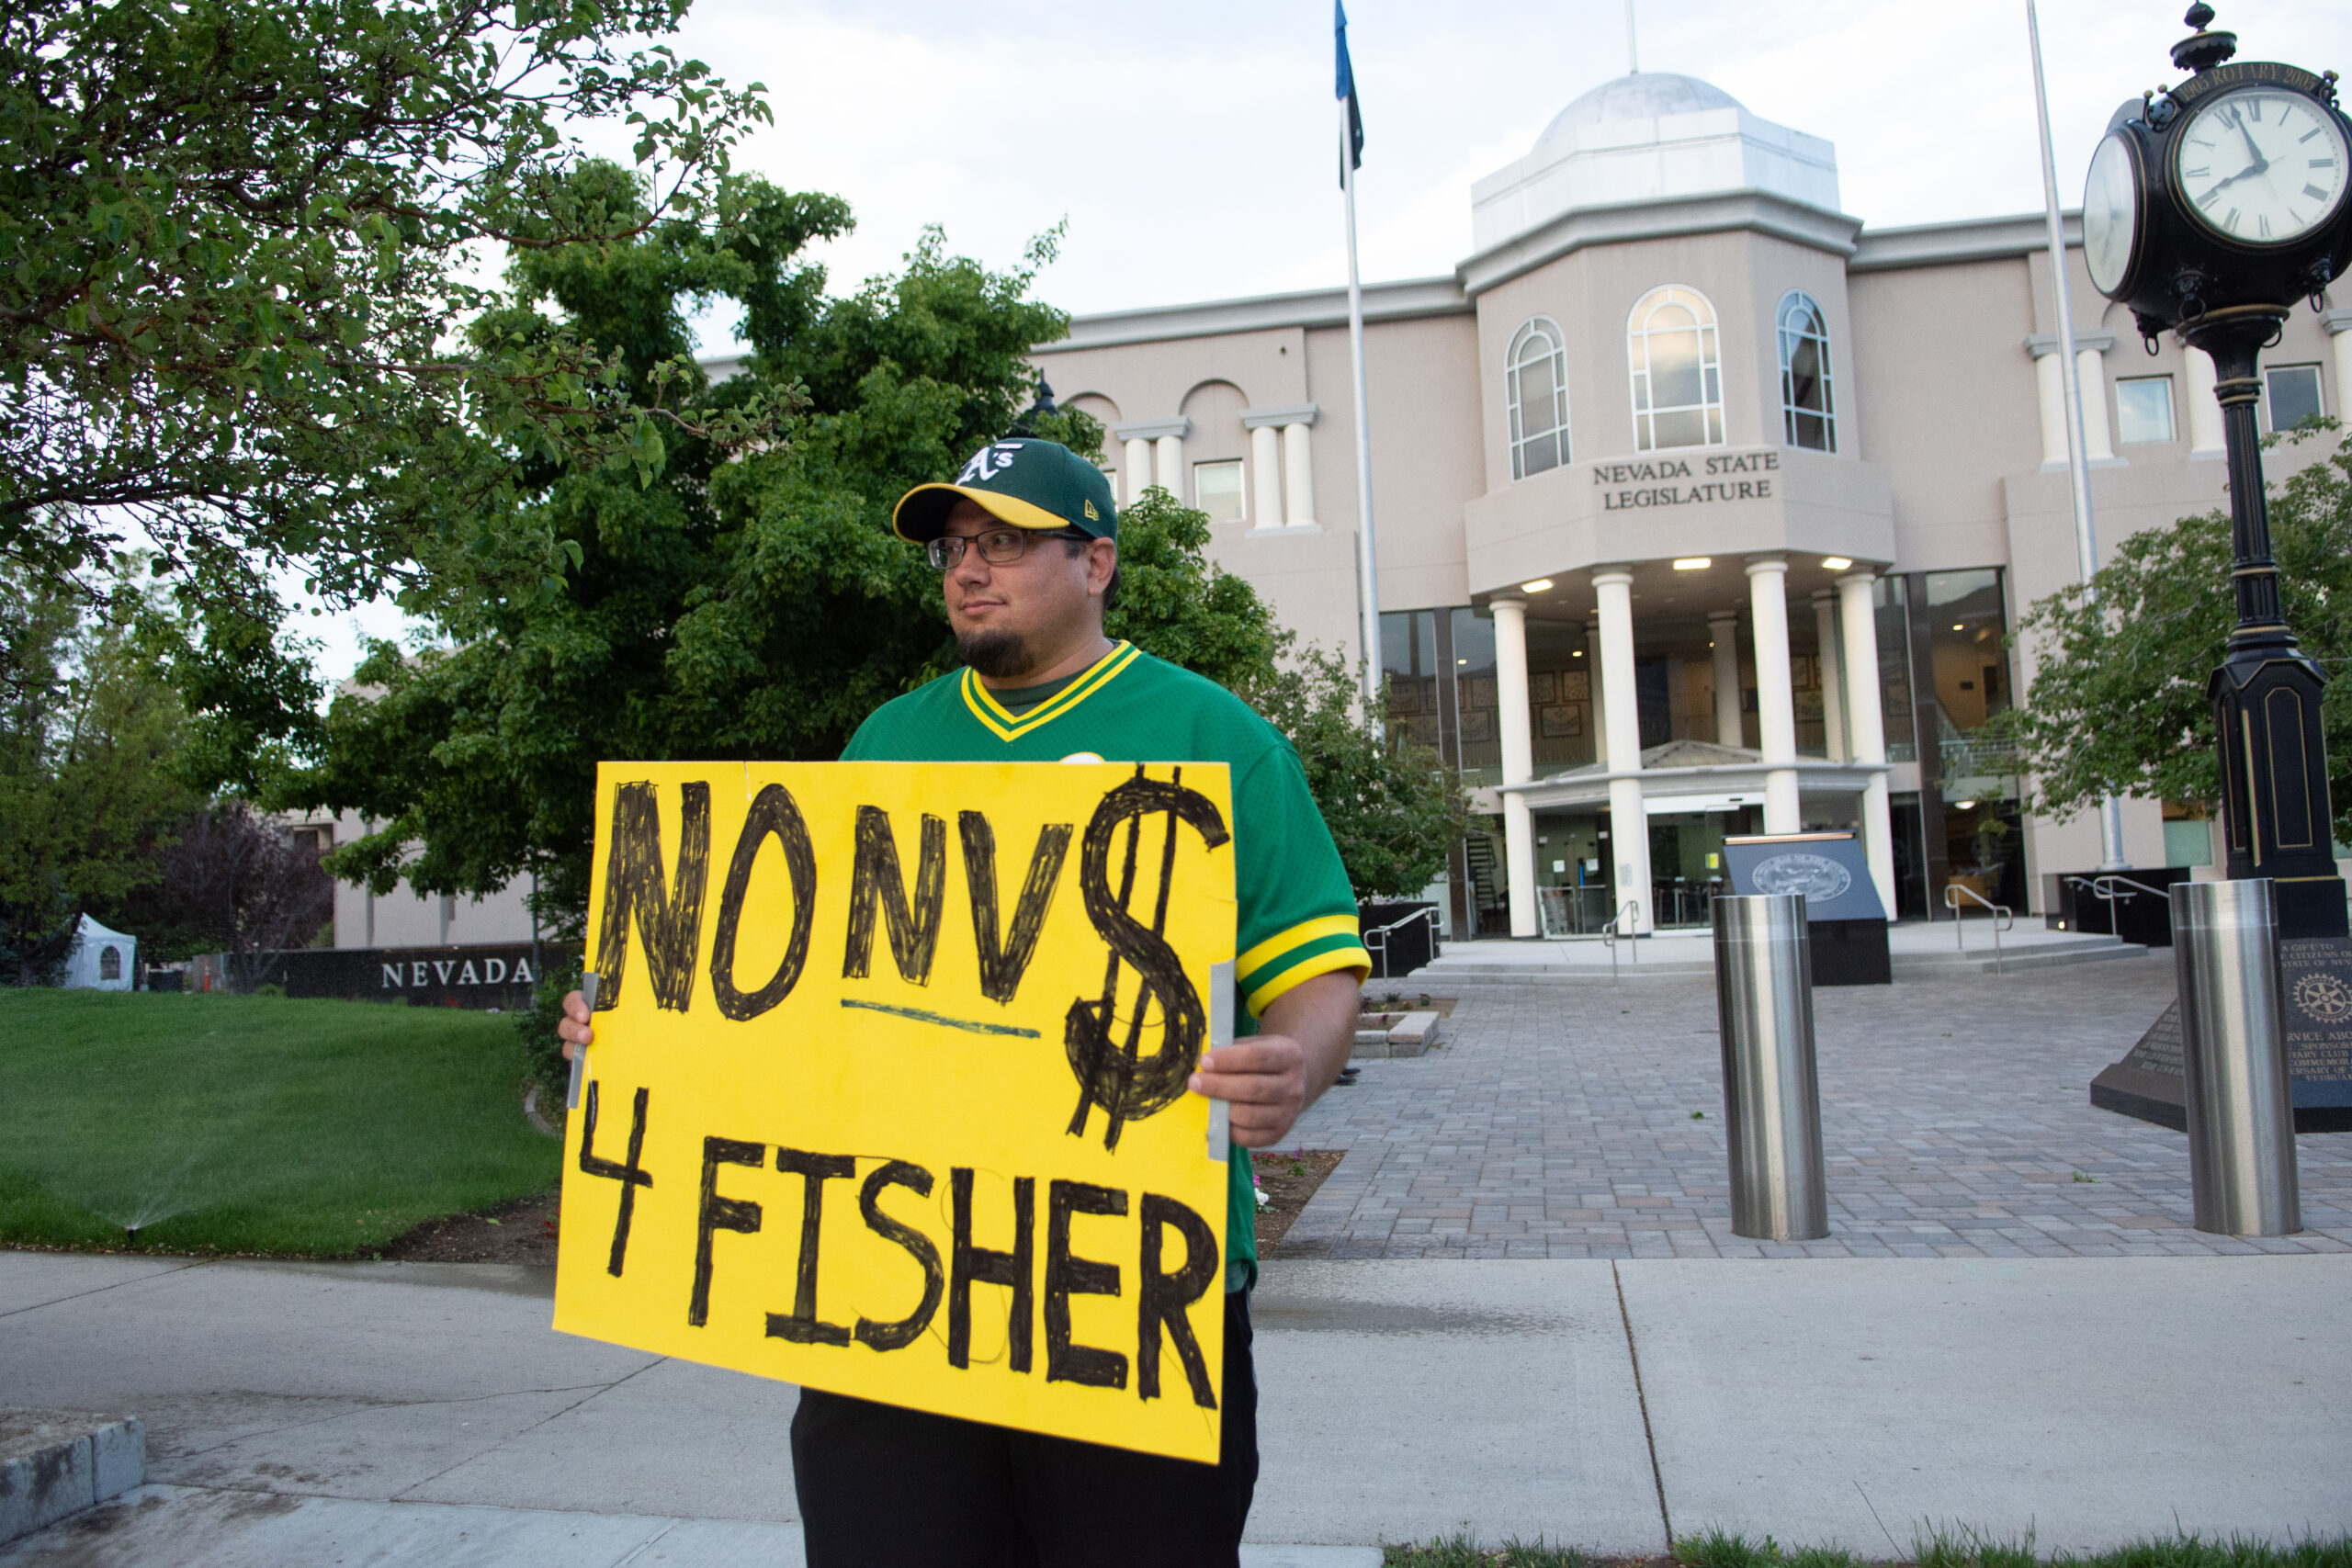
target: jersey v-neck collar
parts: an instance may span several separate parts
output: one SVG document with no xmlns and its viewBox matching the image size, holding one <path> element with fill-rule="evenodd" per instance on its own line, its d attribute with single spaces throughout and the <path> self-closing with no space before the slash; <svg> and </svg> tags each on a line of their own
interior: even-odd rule
<svg viewBox="0 0 2352 1568">
<path fill-rule="evenodd" d="M 1115 644 L 1112 651 L 1057 693 L 1018 716 L 998 701 L 968 666 L 961 672 L 961 691 L 966 706 L 981 725 L 1006 743 L 1020 739 L 1067 713 L 1106 686 L 1138 658 L 1140 650 L 1125 641 Z"/>
</svg>

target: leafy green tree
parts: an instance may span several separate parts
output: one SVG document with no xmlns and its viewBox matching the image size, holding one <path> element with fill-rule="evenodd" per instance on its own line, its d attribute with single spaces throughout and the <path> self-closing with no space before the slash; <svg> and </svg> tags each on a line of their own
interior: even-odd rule
<svg viewBox="0 0 2352 1568">
<path fill-rule="evenodd" d="M 459 328 L 494 316 L 501 298 L 473 281 L 486 251 L 548 258 L 670 221 L 729 233 L 740 209 L 726 171 L 733 140 L 767 113 L 757 88 L 731 89 L 657 41 L 676 29 L 685 0 L 522 0 L 511 6 L 477 0 L 25 0 L 0 9 L 0 559 L 51 579 L 103 567 L 134 520 L 161 548 L 158 574 L 182 567 L 253 582 L 281 563 L 300 562 L 329 597 L 370 597 L 388 581 L 410 581 L 422 546 L 513 555 L 521 540 L 507 518 L 536 465 L 617 463 L 650 477 L 666 430 L 744 441 L 773 429 L 772 412 L 741 402 L 716 419 L 680 408 L 678 381 L 624 383 L 618 365 L 558 321 L 535 333 Z M 578 126 L 625 115 L 639 131 L 635 155 L 658 197 L 616 208 L 576 180 Z M 558 541 L 540 537 L 532 580 L 546 575 Z"/>
<path fill-rule="evenodd" d="M 2092 807 L 2108 793 L 2211 804 L 2219 799 L 2218 753 L 2205 686 L 2234 624 L 2230 519 L 2215 511 L 2120 541 L 2095 577 L 2096 604 L 2075 585 L 2038 602 L 2021 617 L 2018 637 L 2040 658 L 2026 701 L 2006 721 L 2036 780 L 2036 809 L 2064 817 Z M 2269 497 L 2269 522 L 2285 617 L 2302 647 L 2332 677 L 2322 704 L 2337 841 L 2352 840 L 2352 684 L 2341 677 L 2352 668 L 2352 458 L 2330 421 L 2282 439 L 2329 443 L 2330 455 L 2276 486 Z"/>
<path fill-rule="evenodd" d="M 173 768 L 184 716 L 175 692 L 158 680 L 137 643 L 134 592 L 124 588 L 102 611 L 92 611 L 79 592 L 59 585 L 28 583 L 20 573 L 0 570 L 0 976 L 28 986 L 45 979 L 65 956 L 81 914 L 107 911 L 155 876 L 155 853 L 192 800 Z"/>
<path fill-rule="evenodd" d="M 1251 584 L 1208 563 L 1204 551 L 1212 535 L 1206 513 L 1183 505 L 1157 485 L 1119 513 L 1119 578 L 1105 620 L 1106 632 L 1246 695 L 1274 684 L 1278 659 L 1292 641 Z"/>
<path fill-rule="evenodd" d="M 379 644 L 313 737 L 290 722 L 273 744 L 316 760 L 280 772 L 268 797 L 278 805 L 356 810 L 375 829 L 337 851 L 333 869 L 387 892 L 398 877 L 424 892 L 483 893 L 535 874 L 547 924 L 576 931 L 585 913 L 595 768 L 599 759 L 831 760 L 875 706 L 956 666 L 935 573 L 888 529 L 889 510 L 907 489 L 953 471 L 976 446 L 1016 426 L 1094 455 L 1103 431 L 1084 413 L 1027 410 L 1038 389 L 1027 351 L 1066 331 L 1066 318 L 1028 293 L 1057 237 L 1042 236 L 1022 267 L 998 274 L 948 254 L 938 231 L 927 232 L 899 272 L 837 299 L 800 251 L 850 222 L 842 202 L 745 181 L 728 232 L 653 219 L 621 238 L 520 256 L 512 270 L 516 304 L 483 328 L 524 340 L 564 331 L 610 355 L 631 388 L 687 351 L 686 301 L 735 299 L 752 351 L 738 378 L 689 393 L 714 407 L 764 396 L 797 410 L 786 439 L 735 453 L 686 434 L 665 443 L 650 483 L 603 464 L 546 468 L 538 500 L 464 545 L 429 544 L 403 604 L 430 617 L 440 645 L 419 653 Z M 1423 799 L 1335 727 L 1329 691 L 1309 702 L 1274 678 L 1286 638 L 1251 587 L 1207 562 L 1208 519 L 1156 490 L 1122 513 L 1120 577 L 1107 629 L 1292 716 L 1363 848 L 1350 863 L 1371 888 L 1424 885 L 1448 843 L 1409 850 L 1372 819 L 1385 804 Z M 248 628 L 197 663 L 232 694 L 278 643 Z M 628 213 L 643 190 L 628 171 L 593 164 L 574 177 L 608 210 Z M 232 742 L 272 732 L 218 699 L 199 717 Z M 562 569 L 523 582 L 558 541 Z"/>
<path fill-rule="evenodd" d="M 1415 897 L 1445 869 L 1448 854 L 1472 827 L 1473 814 L 1458 778 L 1435 750 L 1402 733 L 1376 734 L 1362 721 L 1360 673 L 1338 655 L 1312 645 L 1292 659 L 1293 667 L 1248 689 L 1254 706 L 1291 740 L 1300 755 L 1308 783 L 1359 898 Z"/>
<path fill-rule="evenodd" d="M 403 602 L 430 618 L 445 645 L 416 655 L 380 644 L 328 714 L 312 764 L 286 771 L 271 795 L 280 804 L 356 809 L 377 830 L 338 851 L 334 870 L 386 889 L 401 875 L 424 892 L 483 892 L 536 873 L 549 925 L 575 928 L 585 908 L 595 764 L 600 758 L 831 759 L 869 711 L 955 664 L 934 572 L 888 530 L 888 511 L 906 488 L 952 471 L 973 448 L 1013 425 L 1036 391 L 1027 349 L 1065 331 L 1064 316 L 1027 296 L 1035 270 L 1051 257 L 1054 236 L 1042 238 L 1023 267 L 1001 274 L 948 254 L 938 232 L 926 233 L 899 273 L 834 299 L 801 248 L 849 224 L 842 203 L 746 182 L 731 231 L 654 221 L 623 238 L 521 256 L 512 271 L 518 305 L 493 326 L 518 337 L 563 331 L 614 355 L 625 378 L 644 378 L 690 347 L 684 304 L 713 296 L 739 301 L 752 351 L 742 375 L 698 395 L 715 406 L 764 395 L 797 407 L 788 439 L 732 455 L 688 435 L 666 443 L 651 484 L 599 464 L 548 470 L 540 498 L 485 538 L 422 554 L 422 583 Z M 1236 681 L 1271 662 L 1275 635 L 1265 606 L 1239 582 L 1207 569 L 1205 519 L 1159 496 L 1130 511 L 1118 629 L 1221 680 Z M 1035 433 L 1097 451 L 1101 426 L 1081 413 L 1033 418 Z M 613 210 L 624 210 L 631 175 L 594 165 L 579 175 Z M 517 592 L 518 565 L 541 558 L 548 540 L 565 541 L 565 569 Z"/>
</svg>

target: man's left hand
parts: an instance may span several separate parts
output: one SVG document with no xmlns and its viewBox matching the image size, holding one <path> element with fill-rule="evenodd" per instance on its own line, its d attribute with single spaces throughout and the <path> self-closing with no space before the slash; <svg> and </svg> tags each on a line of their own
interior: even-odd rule
<svg viewBox="0 0 2352 1568">
<path fill-rule="evenodd" d="M 1337 1077 L 1351 1049 L 1361 987 L 1352 971 L 1317 976 L 1292 988 L 1269 1006 L 1263 1017 L 1268 1032 L 1214 1049 L 1188 1082 L 1192 1091 L 1229 1102 L 1231 1140 L 1247 1148 L 1275 1146 L 1291 1130 L 1302 1113 Z"/>
</svg>

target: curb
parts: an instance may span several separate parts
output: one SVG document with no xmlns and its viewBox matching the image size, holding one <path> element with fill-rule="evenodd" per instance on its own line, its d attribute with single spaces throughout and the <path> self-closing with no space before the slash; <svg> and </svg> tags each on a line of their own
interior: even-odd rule
<svg viewBox="0 0 2352 1568">
<path fill-rule="evenodd" d="M 145 1475 L 144 1424 L 137 1418 L 59 1410 L 0 1409 L 0 1544 L 4 1544 L 142 1484 Z"/>
</svg>

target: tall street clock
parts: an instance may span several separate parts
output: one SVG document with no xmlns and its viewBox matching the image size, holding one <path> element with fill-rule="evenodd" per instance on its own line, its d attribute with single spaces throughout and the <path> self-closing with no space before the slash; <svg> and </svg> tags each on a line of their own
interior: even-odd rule
<svg viewBox="0 0 2352 1568">
<path fill-rule="evenodd" d="M 2278 62 L 2233 61 L 2234 35 L 2207 29 L 2214 13 L 2199 3 L 2187 18 L 2199 31 L 2173 48 L 2175 64 L 2196 73 L 2173 89 L 2126 104 L 2117 111 L 2091 162 L 2083 209 L 2085 256 L 2093 282 L 2105 294 L 2132 307 L 2145 336 L 2221 309 L 2314 297 L 2352 266 L 2352 222 L 2346 221 L 2352 187 L 2352 125 L 2337 107 L 2336 76 Z"/>
</svg>

